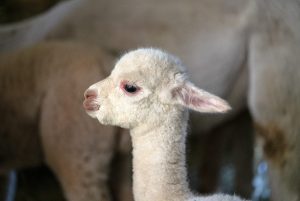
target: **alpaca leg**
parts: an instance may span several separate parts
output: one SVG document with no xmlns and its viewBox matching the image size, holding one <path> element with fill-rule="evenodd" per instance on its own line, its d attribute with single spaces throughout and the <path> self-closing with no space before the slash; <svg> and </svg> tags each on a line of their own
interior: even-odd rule
<svg viewBox="0 0 300 201">
<path fill-rule="evenodd" d="M 55 165 L 49 164 L 57 176 L 62 186 L 65 195 L 67 200 L 74 201 L 83 201 L 87 200 L 92 201 L 107 201 L 111 200 L 110 190 L 108 188 L 108 169 L 110 162 L 110 158 L 106 154 L 100 153 L 90 154 L 92 153 L 85 153 L 88 155 L 84 156 L 73 157 L 68 159 L 68 155 L 63 157 L 64 161 L 60 161 L 59 166 Z"/>
<path fill-rule="evenodd" d="M 87 136 L 87 133 L 81 133 L 82 137 L 89 138 L 88 142 L 82 139 L 81 143 L 79 143 L 81 139 L 76 139 L 79 141 L 75 143 L 76 137 L 68 139 L 58 139 L 58 141 L 62 141 L 62 143 L 51 144 L 50 140 L 44 140 L 45 154 L 47 163 L 56 175 L 61 184 L 66 197 L 71 201 L 83 201 L 87 200 L 92 201 L 105 201 L 110 200 L 110 194 L 108 190 L 107 183 L 112 153 L 114 152 L 113 147 L 113 135 L 114 137 L 113 129 L 109 128 L 99 128 L 99 133 L 94 132 L 95 136 Z M 75 131 L 69 134 L 72 135 L 76 135 Z M 105 146 L 104 143 L 108 143 Z"/>
<path fill-rule="evenodd" d="M 298 160 L 298 156 L 299 150 L 295 149 L 295 142 L 291 141 L 289 135 L 283 132 L 282 128 L 272 125 L 264 125 L 257 122 L 255 123 L 256 131 L 256 142 L 257 149 L 262 150 L 263 156 L 267 160 L 269 168 L 270 184 L 271 188 L 272 200 L 277 201 L 289 199 L 295 201 L 299 201 L 300 197 L 299 196 L 300 183 L 297 171 L 299 167 Z M 279 125 L 280 123 L 276 124 Z"/>
<path fill-rule="evenodd" d="M 299 157 L 300 149 L 298 145 L 300 142 L 300 129 L 299 125 L 300 111 L 299 103 L 300 99 L 299 77 L 300 75 L 299 67 L 300 59 L 297 53 L 299 50 L 299 40 L 291 36 L 287 33 L 297 30 L 296 27 L 291 28 L 286 24 L 282 25 L 280 20 L 278 23 L 270 24 L 267 30 L 263 30 L 252 37 L 251 43 L 250 60 L 250 84 L 249 101 L 251 112 L 256 123 L 256 128 L 260 144 L 264 157 L 267 159 L 270 173 L 271 186 L 272 196 L 274 201 L 280 201 L 285 200 L 296 201 L 300 201 L 300 177 L 299 172 L 300 166 Z M 297 33 L 291 33 L 295 36 L 299 37 L 300 29 Z M 295 20 L 294 24 L 298 24 Z M 272 30 L 271 34 L 268 30 Z"/>
</svg>

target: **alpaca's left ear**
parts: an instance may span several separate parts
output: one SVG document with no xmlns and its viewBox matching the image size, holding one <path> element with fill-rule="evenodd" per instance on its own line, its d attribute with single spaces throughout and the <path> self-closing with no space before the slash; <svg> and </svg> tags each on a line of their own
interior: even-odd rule
<svg viewBox="0 0 300 201">
<path fill-rule="evenodd" d="M 172 102 L 175 101 L 175 103 L 180 104 L 188 108 L 199 112 L 210 113 L 223 113 L 231 109 L 231 108 L 227 102 L 220 98 L 216 96 L 198 88 L 191 83 L 189 82 L 184 82 L 184 84 L 174 88 L 171 90 Z"/>
</svg>

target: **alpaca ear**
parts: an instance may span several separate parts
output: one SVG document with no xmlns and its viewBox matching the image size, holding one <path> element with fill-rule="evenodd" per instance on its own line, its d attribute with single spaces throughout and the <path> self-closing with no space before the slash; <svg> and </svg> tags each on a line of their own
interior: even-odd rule
<svg viewBox="0 0 300 201">
<path fill-rule="evenodd" d="M 188 108 L 199 112 L 210 113 L 223 113 L 231 109 L 231 108 L 227 102 L 220 98 L 216 96 L 198 88 L 191 83 L 189 82 L 185 82 L 184 84 L 178 87 L 173 88 L 171 92 L 172 98 L 175 103 L 180 104 Z"/>
</svg>

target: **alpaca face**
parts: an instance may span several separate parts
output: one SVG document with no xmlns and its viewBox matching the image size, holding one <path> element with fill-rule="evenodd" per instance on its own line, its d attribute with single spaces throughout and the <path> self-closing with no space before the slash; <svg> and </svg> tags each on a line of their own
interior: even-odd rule
<svg viewBox="0 0 300 201">
<path fill-rule="evenodd" d="M 120 126 L 126 128 L 131 128 L 150 121 L 151 116 L 160 116 L 165 110 L 166 105 L 161 99 L 163 93 L 168 91 L 164 89 L 175 84 L 174 77 L 184 76 L 184 71 L 178 67 L 177 60 L 168 58 L 171 57 L 161 51 L 150 49 L 142 49 L 127 54 L 120 59 L 109 77 L 89 87 L 85 94 L 84 106 L 88 114 L 93 117 L 98 119 L 100 123 Z"/>
<path fill-rule="evenodd" d="M 139 49 L 124 55 L 117 63 L 114 69 L 109 77 L 99 82 L 92 85 L 85 93 L 84 107 L 89 115 L 98 119 L 100 123 L 119 126 L 126 128 L 133 128 L 145 124 L 151 125 L 160 124 L 164 116 L 175 110 L 185 107 L 204 112 L 223 112 L 229 108 L 226 102 L 217 97 L 197 88 L 187 81 L 185 72 L 179 60 L 173 56 L 159 50 L 151 49 Z"/>
</svg>

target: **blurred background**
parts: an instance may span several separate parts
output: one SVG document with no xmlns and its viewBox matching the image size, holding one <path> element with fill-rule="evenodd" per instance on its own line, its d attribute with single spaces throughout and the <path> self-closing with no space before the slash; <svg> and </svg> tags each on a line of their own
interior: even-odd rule
<svg viewBox="0 0 300 201">
<path fill-rule="evenodd" d="M 42 13 L 46 11 L 60 1 L 61 0 L 41 0 L 43 1 L 35 0 L 2 0 L 0 4 L 0 23 L 3 24 L 7 24 L 15 22 L 19 22 Z"/>
<path fill-rule="evenodd" d="M 254 138 L 253 123 L 248 110 L 243 99 L 243 103 L 235 114 L 221 121 L 205 115 L 200 118 L 213 122 L 222 122 L 204 129 L 197 130 L 197 120 L 191 120 L 192 125 L 189 131 L 187 150 L 189 180 L 191 188 L 196 192 L 206 194 L 221 192 L 238 195 L 256 201 L 268 201 L 270 195 L 267 174 L 268 167 L 263 160 L 254 160 Z M 99 3 L 99 8 L 86 6 L 79 1 L 73 1 L 74 6 L 70 1 L 50 0 L 1 0 L 0 5 L 0 41 L 0 52 L 12 52 L 20 48 L 33 45 L 43 40 L 77 40 L 99 46 L 109 53 L 112 57 L 116 58 L 130 47 L 152 44 L 151 33 L 138 32 L 141 28 L 134 25 L 134 20 L 130 21 L 130 15 L 126 21 L 130 28 L 136 28 L 138 37 L 133 34 L 132 38 L 142 38 L 140 45 L 138 40 L 133 39 L 131 43 L 127 36 L 123 38 L 114 38 L 114 33 L 99 30 L 91 31 L 98 25 L 110 27 L 114 27 L 113 20 L 119 19 L 105 19 L 105 15 L 98 14 L 105 9 L 114 9 L 110 7 L 100 8 L 107 3 Z M 45 163 L 36 167 L 17 169 L 0 177 L 0 200 L 7 201 L 62 201 L 66 199 L 58 179 L 53 172 Z M 108 184 L 113 200 L 132 200 L 132 195 L 126 196 L 118 186 L 120 183 L 127 185 L 127 189 L 131 189 L 131 145 L 127 138 L 124 142 L 118 137 L 118 143 L 124 143 L 125 148 L 115 152 L 110 165 Z M 178 47 L 168 40 L 166 32 L 172 37 L 172 30 L 160 24 L 154 24 L 145 19 L 145 26 L 151 27 L 155 27 L 153 32 L 161 32 L 164 37 L 154 40 L 153 45 L 165 44 L 173 51 Z M 161 21 L 170 20 L 176 22 L 176 12 L 187 12 L 185 7 L 180 8 L 180 4 L 187 4 L 183 2 L 176 6 L 176 11 L 173 16 L 163 16 Z M 202 21 L 210 20 L 218 20 L 206 12 Z M 198 21 L 194 20 L 190 25 L 174 30 L 183 32 Z M 76 29 L 81 26 L 83 30 L 90 24 L 92 28 L 80 32 Z M 101 22 L 97 24 L 97 18 L 89 21 L 85 19 L 101 17 Z M 74 14 L 80 17 L 81 13 L 77 11 L 82 11 L 83 18 L 73 19 Z M 118 9 L 114 15 L 127 18 L 123 13 L 119 15 Z M 127 3 L 113 2 L 125 8 Z M 125 35 L 131 32 L 117 28 L 116 31 L 123 31 Z M 139 10 L 139 6 L 135 4 L 133 12 Z M 189 57 L 184 54 L 184 62 L 189 61 Z M 97 33 L 106 34 L 103 39 Z M 159 9 L 159 4 L 152 7 L 155 8 Z M 188 45 L 181 50 L 186 51 Z M 223 5 L 220 10 L 229 5 Z M 239 11 L 232 10 L 232 14 Z M 93 5 L 98 5 L 95 0 Z M 187 32 L 186 37 L 191 37 Z M 159 15 L 153 17 L 159 19 Z M 192 43 L 189 44 L 193 50 Z M 104 39 L 110 36 L 109 40 Z M 204 11 L 199 8 L 199 12 Z M 33 28 L 36 24 L 37 28 Z M 220 95 L 227 96 L 221 93 Z"/>
</svg>

